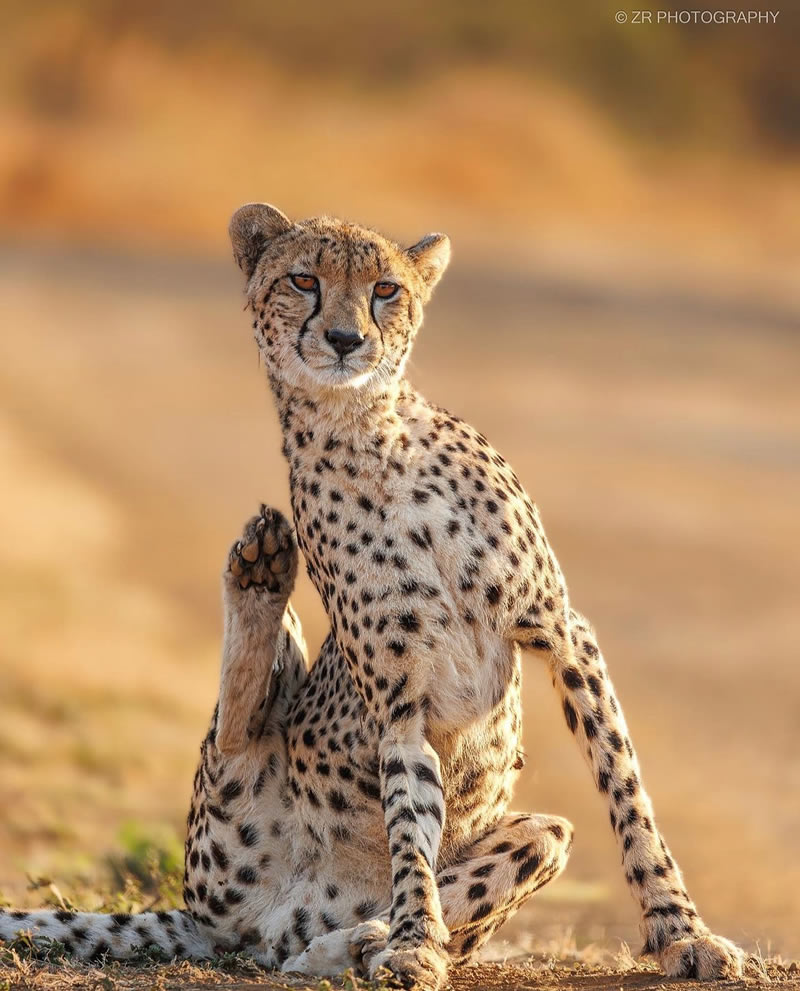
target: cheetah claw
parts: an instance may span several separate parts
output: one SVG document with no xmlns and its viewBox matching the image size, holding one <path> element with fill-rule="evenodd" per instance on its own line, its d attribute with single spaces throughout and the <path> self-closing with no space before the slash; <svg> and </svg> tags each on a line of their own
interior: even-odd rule
<svg viewBox="0 0 800 991">
<path fill-rule="evenodd" d="M 242 536 L 232 547 L 229 554 L 227 574 L 231 581 L 242 590 L 249 589 L 259 592 L 279 593 L 291 589 L 297 569 L 297 551 L 290 525 L 281 513 L 262 504 L 259 514 L 251 518 L 245 526 Z"/>
<path fill-rule="evenodd" d="M 369 973 L 372 962 L 376 955 L 385 950 L 389 934 L 389 927 L 385 922 L 376 919 L 362 923 L 356 927 L 349 944 L 349 952 L 359 973 L 365 976 Z"/>
<path fill-rule="evenodd" d="M 756 957 L 748 955 L 733 942 L 710 933 L 678 939 L 665 948 L 658 956 L 659 962 L 667 977 L 694 978 L 700 980 L 727 980 L 751 977 L 766 983 L 769 979 L 762 961 Z"/>
<path fill-rule="evenodd" d="M 446 982 L 448 957 L 445 950 L 434 944 L 412 947 L 395 949 L 388 947 L 373 957 L 369 967 L 369 976 L 371 980 L 385 979 L 388 983 L 408 989 L 419 988 L 425 991 L 436 991 Z"/>
</svg>

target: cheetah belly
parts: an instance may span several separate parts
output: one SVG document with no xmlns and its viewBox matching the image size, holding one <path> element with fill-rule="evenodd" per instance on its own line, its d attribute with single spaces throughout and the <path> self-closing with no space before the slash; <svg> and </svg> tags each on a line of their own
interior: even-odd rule
<svg viewBox="0 0 800 991">
<path fill-rule="evenodd" d="M 410 581 L 423 591 L 414 598 L 413 611 L 418 618 L 420 629 L 414 641 L 420 654 L 415 663 L 430 663 L 431 724 L 439 733 L 464 732 L 480 723 L 505 697 L 519 663 L 520 652 L 517 645 L 491 628 L 483 615 L 472 615 L 458 582 L 478 540 L 475 531 L 465 530 L 451 538 L 447 526 L 453 518 L 452 507 L 443 501 L 434 500 L 420 507 L 409 500 L 395 517 L 391 525 L 396 533 L 410 535 L 412 545 L 400 543 L 401 549 L 410 562 Z M 421 535 L 430 543 L 426 552 L 413 541 Z M 488 554 L 483 560 L 483 566 L 490 570 L 492 563 Z"/>
<path fill-rule="evenodd" d="M 431 697 L 430 724 L 432 731 L 438 733 L 465 732 L 480 725 L 507 695 L 519 663 L 519 649 L 488 630 L 466 628 L 455 631 L 438 645 L 435 657 L 431 682 L 434 687 Z"/>
</svg>

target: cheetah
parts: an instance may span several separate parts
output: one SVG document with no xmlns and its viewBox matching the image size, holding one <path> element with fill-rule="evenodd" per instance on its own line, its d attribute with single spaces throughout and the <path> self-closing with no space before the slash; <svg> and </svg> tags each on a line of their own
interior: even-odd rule
<svg viewBox="0 0 800 991">
<path fill-rule="evenodd" d="M 58 939 L 81 958 L 128 957 L 142 946 L 157 945 L 170 956 L 208 957 L 225 950 L 244 950 L 264 966 L 324 977 L 354 965 L 369 978 L 387 974 L 402 986 L 437 989 L 451 963 L 468 959 L 519 906 L 564 869 L 572 842 L 572 825 L 561 817 L 509 811 L 514 783 L 522 765 L 520 695 L 523 652 L 545 659 L 566 721 L 607 804 L 627 884 L 640 910 L 643 953 L 655 957 L 668 977 L 733 978 L 759 969 L 758 961 L 707 928 L 687 893 L 679 868 L 658 830 L 621 707 L 591 625 L 575 609 L 535 508 L 510 466 L 473 427 L 418 395 L 403 375 L 425 306 L 449 262 L 448 237 L 432 233 L 406 250 L 372 230 L 325 217 L 295 223 L 268 204 L 250 204 L 238 209 L 229 226 L 235 259 L 244 274 L 253 330 L 281 423 L 295 526 L 264 505 L 230 550 L 222 582 L 225 612 L 220 693 L 197 770 L 186 834 L 185 910 L 142 915 L 22 912 L 0 914 L 0 939 L 24 930 Z M 291 598 L 300 550 L 330 620 L 330 632 L 311 667 Z"/>
</svg>

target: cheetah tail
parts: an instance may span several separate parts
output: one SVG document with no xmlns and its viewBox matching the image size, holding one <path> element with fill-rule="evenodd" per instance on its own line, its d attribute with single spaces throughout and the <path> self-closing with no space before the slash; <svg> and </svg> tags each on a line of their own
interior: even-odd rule
<svg viewBox="0 0 800 991">
<path fill-rule="evenodd" d="M 202 959 L 213 956 L 213 947 L 199 931 L 191 916 L 182 910 L 133 914 L 121 913 L 108 914 L 45 910 L 27 911 L 11 911 L 0 909 L 0 941 L 12 941 L 27 933 L 40 948 L 44 948 L 53 942 L 63 945 L 68 953 L 82 960 L 98 961 L 105 957 L 123 960 L 151 950 L 159 951 L 169 959 L 178 958 Z"/>
</svg>

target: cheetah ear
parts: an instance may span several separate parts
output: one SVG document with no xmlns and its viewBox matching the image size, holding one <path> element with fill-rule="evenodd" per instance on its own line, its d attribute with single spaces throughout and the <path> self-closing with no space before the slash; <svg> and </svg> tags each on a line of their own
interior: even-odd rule
<svg viewBox="0 0 800 991">
<path fill-rule="evenodd" d="M 281 211 L 271 205 L 260 203 L 250 203 L 241 207 L 234 213 L 229 226 L 229 233 L 233 248 L 234 259 L 248 279 L 252 276 L 261 255 L 269 242 L 292 227 L 291 222 Z"/>
<path fill-rule="evenodd" d="M 413 263 L 424 282 L 429 296 L 445 271 L 450 259 L 450 242 L 448 237 L 441 233 L 430 233 L 414 245 L 407 249 L 406 253 Z"/>
</svg>

